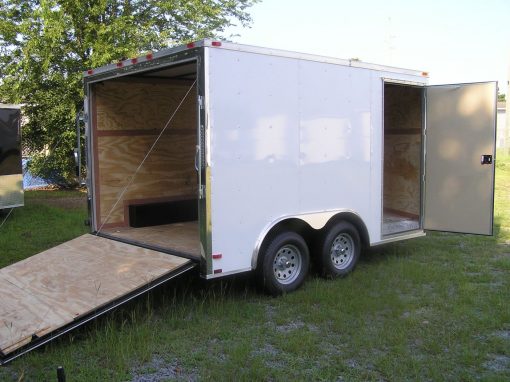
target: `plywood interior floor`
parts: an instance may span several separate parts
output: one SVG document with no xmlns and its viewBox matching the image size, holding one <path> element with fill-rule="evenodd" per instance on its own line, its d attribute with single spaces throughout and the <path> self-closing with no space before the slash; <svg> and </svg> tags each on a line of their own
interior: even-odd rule
<svg viewBox="0 0 510 382">
<path fill-rule="evenodd" d="M 180 252 L 197 259 L 200 259 L 200 252 L 199 229 L 197 220 L 192 222 L 186 222 L 137 228 L 129 227 L 121 227 L 117 228 L 103 229 L 103 232 L 111 236 L 117 237 L 153 247 L 157 247 L 163 250 L 172 250 Z"/>
<path fill-rule="evenodd" d="M 385 211 L 383 219 L 383 227 L 382 231 L 383 235 L 387 235 L 399 233 L 409 231 L 416 230 L 420 228 L 419 217 L 414 218 L 407 216 L 399 215 L 398 213 Z"/>
<path fill-rule="evenodd" d="M 6 355 L 30 343 L 33 339 L 53 332 L 110 303 L 117 301 L 122 297 L 159 279 L 176 273 L 179 269 L 189 265 L 191 260 L 147 249 L 92 235 L 87 234 L 1 269 L 0 271 L 0 352 Z"/>
</svg>

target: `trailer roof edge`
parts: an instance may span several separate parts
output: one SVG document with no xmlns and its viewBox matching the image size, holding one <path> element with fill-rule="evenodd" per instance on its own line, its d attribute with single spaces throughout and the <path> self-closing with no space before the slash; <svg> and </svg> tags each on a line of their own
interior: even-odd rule
<svg viewBox="0 0 510 382">
<path fill-rule="evenodd" d="M 340 65 L 381 71 L 385 71 L 423 77 L 429 74 L 425 71 L 409 69 L 370 63 L 361 61 L 357 59 L 344 59 L 328 56 L 319 55 L 279 49 L 268 48 L 264 47 L 227 42 L 222 41 L 220 46 L 213 46 L 217 49 L 223 49 L 262 54 L 283 57 Z M 204 46 L 212 46 L 211 43 L 218 40 L 205 39 L 201 41 Z"/>
<path fill-rule="evenodd" d="M 155 53 L 150 52 L 144 55 L 137 57 L 123 60 L 118 62 L 87 70 L 83 72 L 83 77 L 85 81 L 98 75 L 103 75 L 109 72 L 114 73 L 132 65 L 140 64 L 194 49 L 206 47 L 216 49 L 221 49 L 258 54 L 317 62 L 381 71 L 416 76 L 421 78 L 428 77 L 428 72 L 364 62 L 356 59 L 344 59 L 286 50 L 269 48 L 210 39 L 204 39 L 198 41 L 169 48 L 165 48 Z"/>
</svg>

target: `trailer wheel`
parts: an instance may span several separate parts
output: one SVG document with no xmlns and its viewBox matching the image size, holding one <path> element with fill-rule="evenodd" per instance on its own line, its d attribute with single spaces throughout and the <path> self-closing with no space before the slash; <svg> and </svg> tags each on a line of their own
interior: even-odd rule
<svg viewBox="0 0 510 382">
<path fill-rule="evenodd" d="M 261 271 L 259 276 L 263 287 L 265 291 L 275 296 L 294 291 L 302 285 L 308 272 L 309 264 L 309 251 L 306 243 L 302 237 L 298 234 L 293 232 L 283 232 L 276 235 L 271 241 L 264 252 L 261 267 Z"/>
<path fill-rule="evenodd" d="M 326 233 L 321 243 L 321 247 L 320 258 L 322 275 L 328 277 L 343 277 L 352 271 L 355 267 L 360 255 L 361 243 L 359 234 L 356 228 L 350 223 L 345 221 L 341 221 L 332 226 Z"/>
</svg>

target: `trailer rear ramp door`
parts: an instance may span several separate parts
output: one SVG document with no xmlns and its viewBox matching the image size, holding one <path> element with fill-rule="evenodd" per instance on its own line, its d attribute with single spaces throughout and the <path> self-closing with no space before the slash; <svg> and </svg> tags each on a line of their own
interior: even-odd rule
<svg viewBox="0 0 510 382">
<path fill-rule="evenodd" d="M 86 234 L 0 270 L 0 365 L 61 335 L 184 272 L 196 266 L 191 260 L 123 243 L 89 234 Z"/>
</svg>

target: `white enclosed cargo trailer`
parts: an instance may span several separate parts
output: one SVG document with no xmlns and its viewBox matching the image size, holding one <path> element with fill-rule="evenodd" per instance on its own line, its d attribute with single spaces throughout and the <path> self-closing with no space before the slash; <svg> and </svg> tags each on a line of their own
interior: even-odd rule
<svg viewBox="0 0 510 382">
<path fill-rule="evenodd" d="M 428 86 L 426 73 L 363 63 L 209 40 L 205 40 L 87 71 L 84 75 L 87 170 L 87 180 L 91 233 L 40 254 L 24 268 L 20 262 L 4 273 L 11 284 L 46 292 L 44 301 L 72 301 L 52 318 L 29 319 L 45 329 L 38 332 L 27 323 L 0 346 L 6 360 L 61 334 L 142 292 L 198 264 L 203 277 L 209 279 L 254 270 L 265 289 L 274 294 L 295 290 L 304 281 L 310 262 L 315 260 L 324 276 L 342 276 L 353 270 L 362 248 L 425 235 L 426 229 L 492 235 L 493 209 L 496 82 L 484 83 Z M 33 280 L 27 266 L 56 262 L 66 275 L 64 285 L 47 287 L 42 280 Z M 109 285 L 101 302 L 95 302 L 94 293 L 96 284 Z M 71 297 L 73 284 L 80 293 Z M 95 280 L 87 284 L 76 280 Z M 11 306 L 24 305 L 17 300 Z"/>
<path fill-rule="evenodd" d="M 346 252 L 336 256 L 328 245 L 327 256 L 312 251 L 312 257 L 326 257 L 324 266 L 335 274 L 355 260 L 359 244 L 370 246 L 423 235 L 425 229 L 492 234 L 493 203 L 496 82 L 486 83 L 427 86 L 426 73 L 341 60 L 206 40 L 147 57 L 101 68 L 84 75 L 87 99 L 88 176 L 92 230 L 102 235 L 200 260 L 203 277 L 210 278 L 257 269 L 267 255 L 267 244 L 284 232 L 302 236 L 310 251 L 312 241 L 319 245 L 340 224 L 356 232 L 335 237 L 334 246 Z M 282 276 L 280 289 L 286 289 L 294 275 L 291 269 L 275 267 L 275 277 Z M 289 248 L 302 272 L 306 272 L 306 252 L 304 248 Z M 276 259 L 289 259 L 282 251 Z"/>
<path fill-rule="evenodd" d="M 11 208 L 23 206 L 24 202 L 23 185 L 22 158 L 21 141 L 21 111 L 19 105 L 0 104 L 0 215 Z"/>
</svg>

